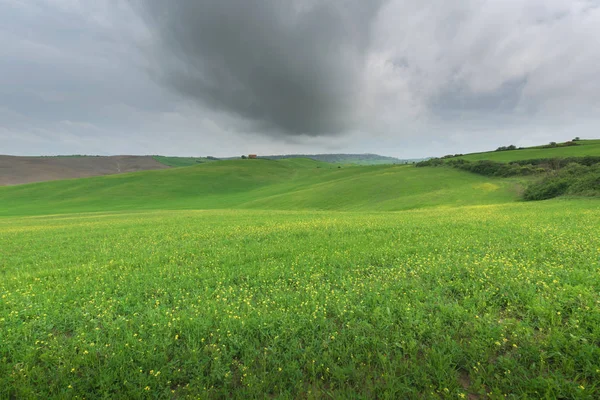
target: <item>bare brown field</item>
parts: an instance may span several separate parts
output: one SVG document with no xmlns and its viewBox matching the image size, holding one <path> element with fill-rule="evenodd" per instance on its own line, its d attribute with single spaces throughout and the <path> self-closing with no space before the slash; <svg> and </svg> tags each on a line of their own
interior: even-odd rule
<svg viewBox="0 0 600 400">
<path fill-rule="evenodd" d="M 106 175 L 149 170 L 165 169 L 169 167 L 157 161 L 152 156 L 80 156 L 58 157 L 27 157 L 0 155 L 0 186 L 15 185 L 46 181 Z"/>
</svg>

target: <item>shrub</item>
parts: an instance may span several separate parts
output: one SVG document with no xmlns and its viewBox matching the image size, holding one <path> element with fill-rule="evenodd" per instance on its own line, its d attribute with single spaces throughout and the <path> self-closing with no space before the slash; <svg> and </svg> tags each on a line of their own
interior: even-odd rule
<svg viewBox="0 0 600 400">
<path fill-rule="evenodd" d="M 575 195 L 592 196 L 600 196 L 600 165 L 596 165 L 592 167 L 588 167 L 586 172 L 572 175 L 576 178 L 573 183 L 570 187 L 567 194 Z"/>
<path fill-rule="evenodd" d="M 587 166 L 576 163 L 571 163 L 559 171 L 551 173 L 541 180 L 533 183 L 528 186 L 523 195 L 525 200 L 543 200 L 559 196 L 564 194 L 588 196 L 600 196 L 600 164 L 596 164 L 592 166 Z"/>
<path fill-rule="evenodd" d="M 535 200 L 543 200 L 556 197 L 566 193 L 569 188 L 570 184 L 568 180 L 564 178 L 560 179 L 547 178 L 529 185 L 523 193 L 523 198 L 528 201 Z"/>
<path fill-rule="evenodd" d="M 504 151 L 517 150 L 518 148 L 514 145 L 511 145 L 507 146 L 503 146 L 499 147 L 494 151 Z"/>
<path fill-rule="evenodd" d="M 418 162 L 414 165 L 417 167 L 421 167 L 438 166 L 443 165 L 443 160 L 439 158 L 431 158 L 431 159 Z"/>
</svg>

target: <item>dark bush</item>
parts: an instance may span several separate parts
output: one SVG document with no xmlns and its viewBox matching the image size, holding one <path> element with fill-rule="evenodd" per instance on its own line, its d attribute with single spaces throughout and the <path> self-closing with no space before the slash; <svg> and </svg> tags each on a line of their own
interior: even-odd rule
<svg viewBox="0 0 600 400">
<path fill-rule="evenodd" d="M 564 167 L 569 164 L 573 163 L 590 166 L 596 164 L 600 164 L 600 156 L 586 156 L 584 157 L 553 158 L 532 159 L 513 161 L 509 163 L 512 164 L 527 165 L 544 166 L 550 169 L 559 169 Z"/>
<path fill-rule="evenodd" d="M 511 145 L 507 146 L 503 146 L 499 147 L 494 151 L 502 151 L 517 150 L 518 148 L 514 145 Z"/>
<path fill-rule="evenodd" d="M 579 144 L 574 141 L 568 141 L 563 143 L 551 142 L 547 145 L 541 146 L 541 148 L 550 148 L 563 147 L 574 146 L 578 146 Z"/>
<path fill-rule="evenodd" d="M 471 162 L 461 159 L 451 160 L 445 162 L 449 165 L 464 170 L 486 176 L 495 176 L 506 177 L 520 175 L 521 173 L 521 167 L 518 165 L 514 165 L 486 160 Z"/>
<path fill-rule="evenodd" d="M 566 178 L 558 179 L 547 178 L 529 185 L 523 193 L 523 198 L 526 200 L 543 200 L 556 197 L 566 193 L 569 188 L 570 184 Z"/>
<path fill-rule="evenodd" d="M 572 195 L 595 196 L 600 196 L 600 165 L 597 165 L 587 168 L 587 171 L 583 173 L 573 174 L 575 178 L 573 183 L 570 187 L 567 193 Z"/>
<path fill-rule="evenodd" d="M 541 200 L 556 197 L 564 194 L 584 196 L 600 196 L 600 164 L 596 164 L 592 166 L 587 166 L 575 163 L 571 163 L 559 171 L 553 172 L 540 181 L 534 182 L 528 186 L 523 195 L 525 200 Z"/>
<path fill-rule="evenodd" d="M 417 167 L 422 167 L 439 166 L 444 164 L 443 160 L 439 158 L 431 158 L 431 159 L 418 162 L 414 165 Z"/>
</svg>

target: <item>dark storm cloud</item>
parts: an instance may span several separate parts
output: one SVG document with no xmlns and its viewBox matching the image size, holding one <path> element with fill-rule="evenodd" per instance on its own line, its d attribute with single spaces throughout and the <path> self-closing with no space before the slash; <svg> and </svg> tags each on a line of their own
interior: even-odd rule
<svg viewBox="0 0 600 400">
<path fill-rule="evenodd" d="M 254 153 L 374 152 L 408 158 L 485 150 L 508 144 L 524 146 L 579 137 L 597 138 L 600 121 L 600 8 L 597 0 L 283 0 L 0 0 L 0 154 L 156 154 L 225 156 Z"/>
<path fill-rule="evenodd" d="M 253 0 L 183 0 L 176 2 L 157 0 L 148 0 L 137 3 L 156 44 L 155 60 L 160 81 L 176 91 L 215 109 L 232 113 L 258 123 L 262 130 L 291 135 L 308 135 L 313 136 L 340 133 L 352 128 L 355 124 L 364 87 L 364 71 L 370 40 L 371 26 L 384 0 L 313 0 L 309 1 Z"/>
</svg>

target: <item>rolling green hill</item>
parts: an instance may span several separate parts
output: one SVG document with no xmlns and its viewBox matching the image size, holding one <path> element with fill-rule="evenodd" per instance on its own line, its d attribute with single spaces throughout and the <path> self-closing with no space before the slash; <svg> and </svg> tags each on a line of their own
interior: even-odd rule
<svg viewBox="0 0 600 400">
<path fill-rule="evenodd" d="M 76 212 L 153 209 L 213 209 L 238 208 L 293 210 L 359 210 L 374 211 L 399 210 L 439 205 L 493 204 L 516 200 L 517 181 L 484 177 L 447 168 L 423 169 L 397 165 L 340 167 L 308 159 L 286 159 L 282 160 L 237 160 L 213 162 L 190 167 L 83 179 L 51 182 L 0 188 L 0 215 L 33 215 Z"/>
<path fill-rule="evenodd" d="M 120 398 L 143 399 L 166 398 L 386 398 L 471 399 L 543 398 L 600 399 L 600 288 L 598 232 L 599 199 L 578 197 L 519 203 L 521 187 L 534 177 L 502 178 L 479 175 L 445 165 L 419 168 L 407 165 L 345 166 L 305 159 L 215 161 L 192 166 L 99 177 L 0 187 L 0 398 Z M 593 150 L 595 143 L 556 151 Z M 519 156 L 536 157 L 533 149 L 516 152 Z"/>
<path fill-rule="evenodd" d="M 488 160 L 502 162 L 508 162 L 520 160 L 551 158 L 577 157 L 592 156 L 600 156 L 600 140 L 582 140 L 575 142 L 579 145 L 574 146 L 550 148 L 543 148 L 539 146 L 517 150 L 503 151 L 496 151 L 468 154 L 458 157 L 467 160 L 471 161 Z"/>
</svg>

